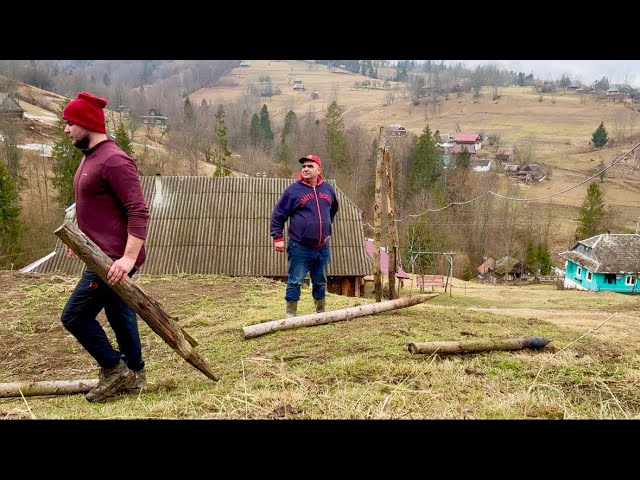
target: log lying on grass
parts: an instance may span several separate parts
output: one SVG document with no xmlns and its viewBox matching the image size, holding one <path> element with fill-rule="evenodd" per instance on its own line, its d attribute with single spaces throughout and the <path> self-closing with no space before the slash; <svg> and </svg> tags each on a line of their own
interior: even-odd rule
<svg viewBox="0 0 640 480">
<path fill-rule="evenodd" d="M 89 391 L 97 385 L 98 380 L 92 380 L 54 381 L 38 381 L 24 382 L 0 383 L 0 398 L 26 396 L 53 395 L 60 395 L 80 393 L 85 393 Z"/>
<path fill-rule="evenodd" d="M 276 331 L 291 329 L 302 327 L 319 325 L 347 320 L 352 318 L 370 315 L 389 310 L 398 309 L 412 306 L 435 298 L 438 294 L 423 294 L 405 298 L 347 308 L 343 309 L 276 320 L 243 327 L 244 339 L 252 338 Z"/>
<path fill-rule="evenodd" d="M 408 348 L 409 352 L 413 354 L 428 354 L 439 353 L 444 354 L 467 353 L 496 350 L 516 350 L 528 348 L 535 349 L 541 349 L 551 341 L 543 337 L 522 337 L 516 338 L 497 340 L 481 340 L 459 341 L 426 342 L 422 343 L 409 343 Z"/>
<path fill-rule="evenodd" d="M 172 348 L 189 363 L 215 382 L 219 379 L 198 353 L 194 349 L 196 342 L 176 323 L 175 319 L 166 313 L 161 305 L 141 290 L 129 277 L 125 277 L 120 283 L 110 286 L 149 326 L 156 333 Z M 103 281 L 107 282 L 106 276 L 113 261 L 88 237 L 74 224 L 70 222 L 66 222 L 53 233 L 75 252 Z"/>
</svg>

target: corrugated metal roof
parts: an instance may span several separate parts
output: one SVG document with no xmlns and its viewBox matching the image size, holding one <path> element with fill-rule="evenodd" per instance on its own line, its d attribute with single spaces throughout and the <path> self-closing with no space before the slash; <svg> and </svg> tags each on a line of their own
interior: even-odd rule
<svg viewBox="0 0 640 480">
<path fill-rule="evenodd" d="M 286 187 L 292 183 L 294 179 L 266 178 L 165 176 L 142 176 L 141 180 L 150 215 L 146 244 L 147 259 L 140 272 L 147 274 L 174 274 L 178 273 L 215 274 L 235 276 L 287 277 L 287 255 L 275 252 L 269 232 L 271 211 Z M 340 207 L 335 219 L 331 244 L 332 257 L 327 272 L 329 276 L 364 276 L 372 273 L 372 263 L 366 252 L 361 211 L 333 182 L 329 180 L 336 190 Z M 85 264 L 78 260 L 69 260 L 64 256 L 62 242 L 58 241 L 55 248 L 57 255 L 33 270 L 39 272 L 81 274 Z"/>
<path fill-rule="evenodd" d="M 578 242 L 570 251 L 563 252 L 558 255 L 586 268 L 594 273 L 621 273 L 638 272 L 640 269 L 640 235 L 636 234 L 600 234 Z M 592 259 L 583 254 L 575 251 L 581 244 L 591 249 Z"/>
</svg>

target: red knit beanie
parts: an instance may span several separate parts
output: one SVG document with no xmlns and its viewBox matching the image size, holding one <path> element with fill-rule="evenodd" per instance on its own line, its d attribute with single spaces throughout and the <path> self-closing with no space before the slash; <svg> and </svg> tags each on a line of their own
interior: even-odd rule
<svg viewBox="0 0 640 480">
<path fill-rule="evenodd" d="M 69 102 L 63 111 L 63 119 L 72 123 L 77 124 L 91 131 L 102 133 L 106 133 L 104 114 L 103 108 L 108 104 L 106 98 L 97 97 L 87 92 L 79 92 L 76 99 Z"/>
</svg>

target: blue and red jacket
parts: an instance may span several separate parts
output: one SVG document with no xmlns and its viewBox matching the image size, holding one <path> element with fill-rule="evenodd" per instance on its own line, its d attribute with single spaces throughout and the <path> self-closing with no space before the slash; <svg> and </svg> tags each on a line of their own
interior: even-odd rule
<svg viewBox="0 0 640 480">
<path fill-rule="evenodd" d="M 286 221 L 290 219 L 288 232 L 289 238 L 304 245 L 317 248 L 322 247 L 327 241 L 331 233 L 332 222 L 338 210 L 337 196 L 333 187 L 320 176 L 315 187 L 304 181 L 300 175 L 297 181 L 286 188 L 283 194 L 274 207 L 271 217 L 270 234 L 274 241 L 283 240 L 283 231 Z"/>
</svg>

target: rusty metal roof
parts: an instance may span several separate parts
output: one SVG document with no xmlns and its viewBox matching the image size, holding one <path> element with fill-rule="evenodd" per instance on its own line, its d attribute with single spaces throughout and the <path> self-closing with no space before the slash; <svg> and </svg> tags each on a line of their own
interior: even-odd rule
<svg viewBox="0 0 640 480">
<path fill-rule="evenodd" d="M 179 176 L 157 176 L 141 176 L 143 192 L 150 212 L 148 232 L 145 244 L 147 259 L 140 272 L 146 274 L 171 274 L 184 273 L 244 276 L 287 277 L 286 254 L 276 253 L 269 233 L 271 211 L 286 187 L 295 181 L 294 179 Z M 335 218 L 331 243 L 331 260 L 327 272 L 329 276 L 364 276 L 372 273 L 372 263 L 366 252 L 361 211 L 335 184 L 334 180 L 329 180 L 338 194 L 339 210 Z M 63 253 L 63 244 L 58 240 L 55 249 L 57 254 L 36 268 L 36 272 L 80 274 L 85 264 L 78 260 L 68 260 Z M 67 215 L 67 219 L 74 219 L 73 211 Z"/>
</svg>

